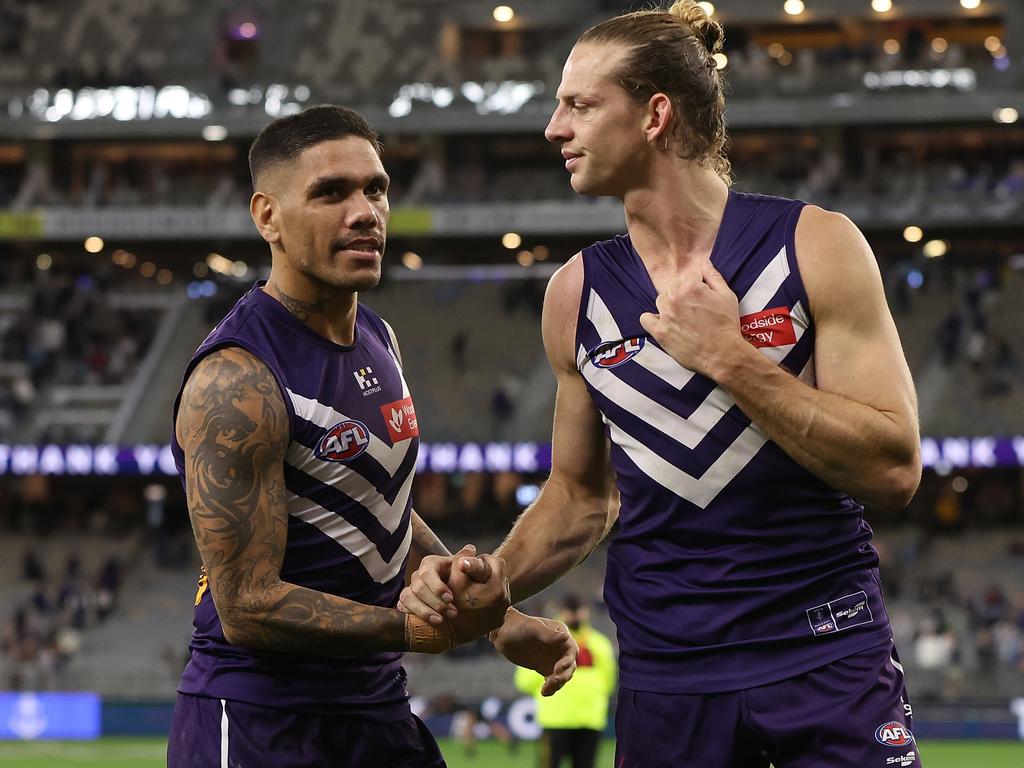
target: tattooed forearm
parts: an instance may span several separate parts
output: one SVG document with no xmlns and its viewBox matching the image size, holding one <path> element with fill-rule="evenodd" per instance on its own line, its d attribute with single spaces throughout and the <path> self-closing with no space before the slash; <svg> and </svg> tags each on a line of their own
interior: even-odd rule
<svg viewBox="0 0 1024 768">
<path fill-rule="evenodd" d="M 405 641 L 405 617 L 396 610 L 361 604 L 342 598 L 289 584 L 283 584 L 276 590 L 267 594 L 268 603 L 255 613 L 250 608 L 233 611 L 229 619 L 236 635 L 231 641 L 238 644 L 302 654 L 356 655 L 374 652 L 403 650 Z"/>
<path fill-rule="evenodd" d="M 418 568 L 423 558 L 428 555 L 447 556 L 451 554 L 445 546 L 418 514 L 413 509 L 411 517 L 412 537 L 410 551 L 405 570 L 405 578 L 407 585 L 412 575 Z"/>
<path fill-rule="evenodd" d="M 229 642 L 285 652 L 348 655 L 384 650 L 402 650 L 405 618 L 396 611 L 358 603 L 280 581 L 288 530 L 283 464 L 290 434 L 287 410 L 274 377 L 264 364 L 242 349 L 227 348 L 210 353 L 192 372 L 183 392 L 176 427 L 179 441 L 185 453 L 187 498 L 193 529 L 208 577 L 209 587 Z"/>
</svg>

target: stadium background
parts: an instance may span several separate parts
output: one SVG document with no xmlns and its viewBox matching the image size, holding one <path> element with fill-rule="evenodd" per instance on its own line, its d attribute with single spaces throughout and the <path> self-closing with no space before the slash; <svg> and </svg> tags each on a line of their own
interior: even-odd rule
<svg viewBox="0 0 1024 768">
<path fill-rule="evenodd" d="M 547 276 L 581 247 L 624 229 L 618 202 L 574 197 L 556 152 L 542 137 L 564 58 L 577 34 L 600 19 L 641 4 L 607 0 L 514 0 L 507 11 L 477 0 L 217 0 L 0 0 L 0 689 L 0 737 L 23 740 L 103 734 L 95 764 L 157 765 L 188 638 L 198 561 L 168 448 L 171 402 L 188 355 L 235 299 L 269 269 L 268 254 L 249 221 L 246 149 L 267 120 L 322 101 L 353 105 L 383 134 L 393 210 L 382 286 L 361 296 L 397 328 L 426 444 L 414 492 L 416 507 L 449 545 L 494 546 L 545 478 L 554 383 L 540 345 L 539 309 Z M 1024 2 L 1008 0 L 716 0 L 715 13 L 727 28 L 724 68 L 731 93 L 728 110 L 736 188 L 799 197 L 845 212 L 864 230 L 877 255 L 920 397 L 925 478 L 907 512 L 867 511 L 876 532 L 889 611 L 904 660 L 928 765 L 1024 764 L 1024 654 L 1024 342 L 1024 133 L 1018 110 L 1024 111 Z M 411 693 L 439 736 L 448 735 L 480 702 L 525 739 L 534 734 L 528 703 L 516 702 L 510 666 L 478 643 L 443 657 L 407 657 Z M 601 551 L 530 605 L 535 612 L 555 614 L 559 595 L 571 589 L 591 605 L 598 628 L 612 630 L 600 598 L 604 556 Z M 88 758 L 88 745 L 0 745 L 5 766 Z M 483 750 L 465 764 L 498 765 L 501 758 Z M 462 765 L 464 746 L 449 744 L 451 764 Z M 507 764 L 530 765 L 528 744 Z"/>
</svg>

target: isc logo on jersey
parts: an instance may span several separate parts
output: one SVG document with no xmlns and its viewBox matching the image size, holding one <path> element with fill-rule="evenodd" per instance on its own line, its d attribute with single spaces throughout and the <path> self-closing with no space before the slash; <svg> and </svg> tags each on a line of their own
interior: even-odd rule
<svg viewBox="0 0 1024 768">
<path fill-rule="evenodd" d="M 911 732 L 901 723 L 897 721 L 890 721 L 879 726 L 876 730 L 875 737 L 878 742 L 884 745 L 894 747 L 901 747 L 914 742 L 914 738 Z"/>
<path fill-rule="evenodd" d="M 328 429 L 316 446 L 315 455 L 322 460 L 338 462 L 346 462 L 362 454 L 368 447 L 370 434 L 365 425 L 357 420 L 345 420 Z"/>
<path fill-rule="evenodd" d="M 636 356 L 643 348 L 645 341 L 644 337 L 633 338 L 598 347 L 591 355 L 591 359 L 595 366 L 602 368 L 614 368 L 626 362 Z"/>
</svg>

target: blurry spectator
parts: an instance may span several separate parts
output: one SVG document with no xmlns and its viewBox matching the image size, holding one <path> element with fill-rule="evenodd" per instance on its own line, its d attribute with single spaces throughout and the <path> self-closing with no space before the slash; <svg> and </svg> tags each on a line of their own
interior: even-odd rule
<svg viewBox="0 0 1024 768">
<path fill-rule="evenodd" d="M 940 625 L 935 618 L 929 617 L 923 621 L 919 629 L 919 633 L 914 645 L 914 654 L 917 665 L 924 669 L 935 670 L 944 669 L 950 666 L 954 659 L 955 641 L 950 632 Z"/>
<path fill-rule="evenodd" d="M 30 546 L 23 553 L 22 570 L 23 578 L 28 581 L 35 582 L 45 581 L 46 575 L 45 567 L 38 553 L 34 547 Z"/>
<path fill-rule="evenodd" d="M 534 696 L 538 702 L 537 720 L 544 730 L 538 753 L 541 768 L 560 768 L 564 758 L 570 758 L 573 768 L 593 768 L 602 736 L 607 724 L 609 700 L 617 684 L 617 664 L 610 640 L 589 625 L 589 609 L 574 594 L 564 596 L 561 620 L 565 622 L 579 647 L 576 671 L 571 679 L 555 696 L 541 697 L 542 676 L 530 669 L 516 668 L 515 684 L 520 691 Z"/>
<path fill-rule="evenodd" d="M 116 609 L 122 581 L 121 565 L 119 559 L 110 556 L 105 562 L 97 579 L 96 590 L 96 609 L 98 621 L 102 623 Z"/>
</svg>

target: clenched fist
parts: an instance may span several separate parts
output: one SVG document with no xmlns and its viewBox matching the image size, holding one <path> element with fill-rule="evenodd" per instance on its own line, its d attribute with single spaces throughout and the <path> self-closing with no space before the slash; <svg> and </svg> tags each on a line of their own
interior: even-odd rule
<svg viewBox="0 0 1024 768">
<path fill-rule="evenodd" d="M 738 300 L 726 281 L 708 260 L 702 263 L 701 274 L 685 273 L 681 275 L 676 285 L 658 295 L 656 302 L 658 314 L 645 313 L 640 316 L 641 325 L 675 361 L 687 369 L 715 379 L 715 373 L 724 361 L 747 345 L 740 331 Z"/>
</svg>

